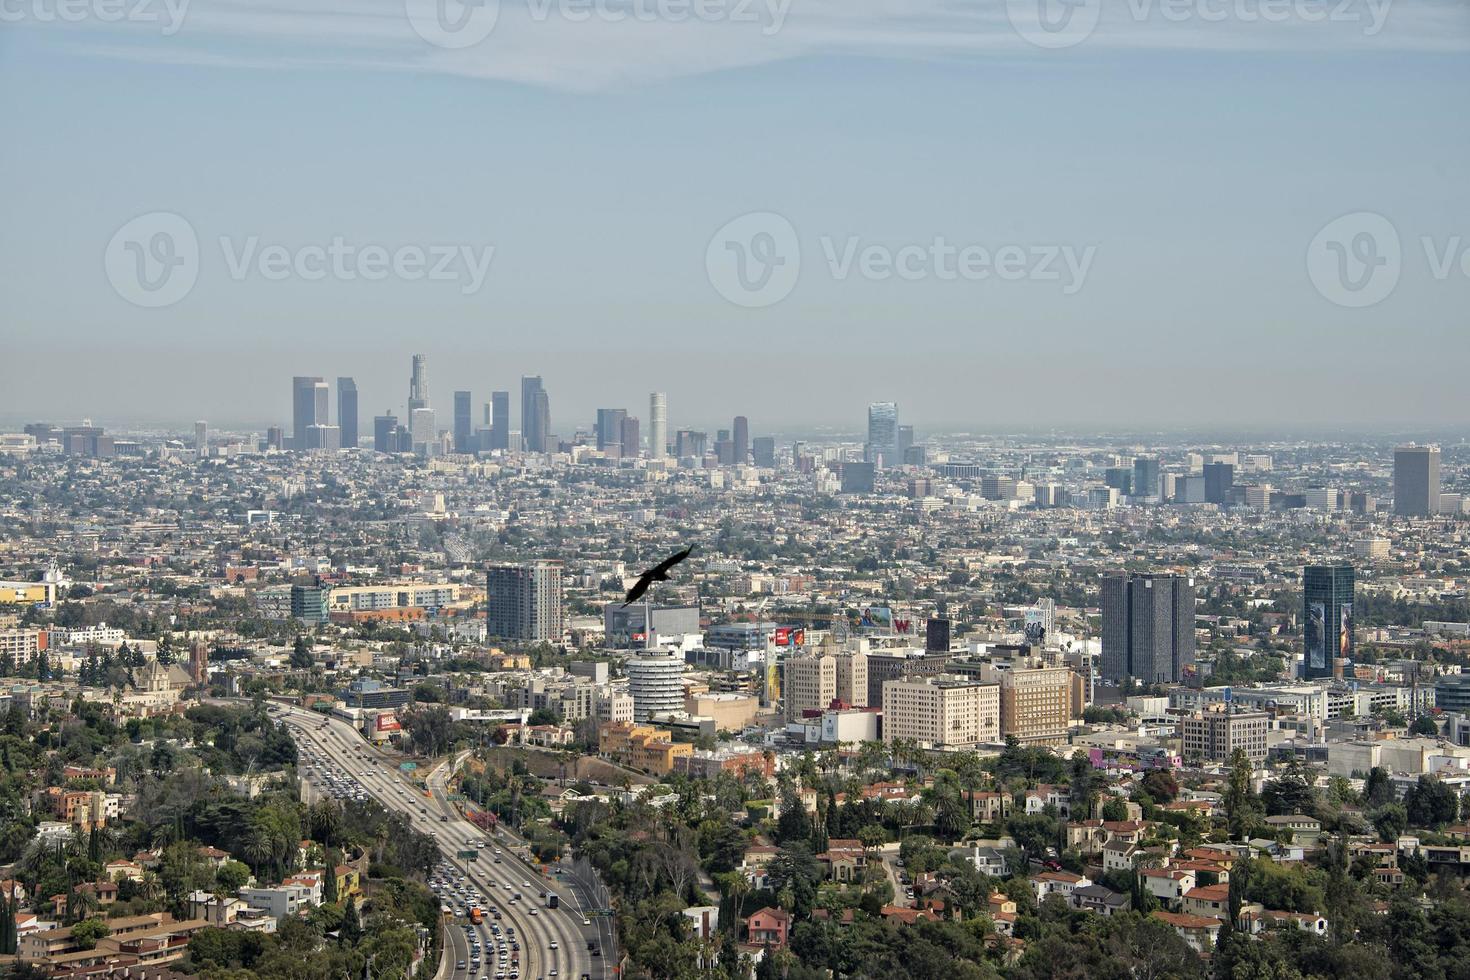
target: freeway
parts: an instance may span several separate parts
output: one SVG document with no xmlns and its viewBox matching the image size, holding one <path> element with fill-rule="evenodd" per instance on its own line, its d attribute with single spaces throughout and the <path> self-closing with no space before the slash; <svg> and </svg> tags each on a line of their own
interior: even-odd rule
<svg viewBox="0 0 1470 980">
<path fill-rule="evenodd" d="M 521 978 L 607 976 L 607 956 L 592 957 L 586 947 L 589 940 L 602 941 L 603 923 L 583 925 L 582 901 L 567 901 L 573 897 L 571 889 L 548 880 L 513 853 L 515 839 L 507 836 L 498 865 L 491 860 L 495 838 L 462 819 L 444 794 L 445 763 L 430 774 L 431 797 L 427 798 L 400 774 L 393 760 L 377 752 L 346 722 L 275 702 L 276 716 L 291 726 L 294 732 L 356 780 L 366 793 L 388 807 L 405 813 L 417 830 L 435 835 L 447 861 L 485 896 L 489 905 L 499 909 L 508 932 L 513 927 L 521 947 Z M 456 963 L 466 959 L 467 969 L 455 969 L 454 980 L 470 980 L 461 927 L 448 929 Z M 479 861 L 463 861 L 457 855 L 489 836 L 488 846 Z M 541 891 L 555 892 L 562 900 L 562 909 L 548 909 L 540 898 Z M 487 953 L 496 947 L 485 935 L 489 921 L 478 930 Z M 501 959 L 496 967 L 510 967 Z"/>
</svg>

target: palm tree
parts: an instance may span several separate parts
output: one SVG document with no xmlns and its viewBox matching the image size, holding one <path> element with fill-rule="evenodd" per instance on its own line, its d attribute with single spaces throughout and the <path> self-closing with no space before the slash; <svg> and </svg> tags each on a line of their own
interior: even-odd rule
<svg viewBox="0 0 1470 980">
<path fill-rule="evenodd" d="M 243 856 L 250 862 L 254 871 L 259 875 L 264 869 L 264 865 L 274 856 L 274 844 L 269 833 L 261 827 L 257 826 L 252 828 L 245 836 L 241 844 Z"/>
<path fill-rule="evenodd" d="M 151 870 L 143 872 L 138 887 L 138 894 L 149 902 L 157 900 L 162 893 L 161 884 L 157 874 Z"/>
</svg>

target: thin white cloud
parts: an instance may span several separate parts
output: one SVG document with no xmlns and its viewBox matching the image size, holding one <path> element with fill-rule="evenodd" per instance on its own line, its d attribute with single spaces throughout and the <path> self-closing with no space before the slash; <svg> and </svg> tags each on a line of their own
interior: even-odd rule
<svg viewBox="0 0 1470 980">
<path fill-rule="evenodd" d="M 274 69 L 299 67 L 424 72 L 506 81 L 567 91 L 592 92 L 813 56 L 854 56 L 910 59 L 1007 57 L 1054 65 L 1111 52 L 1463 52 L 1470 48 L 1470 10 L 1455 0 L 996 0 L 962 3 L 949 0 L 500 0 L 480 0 L 497 13 L 487 37 L 461 49 L 434 45 L 416 31 L 405 4 L 428 4 L 423 0 L 189 0 L 177 32 L 166 35 L 167 0 L 141 0 L 156 20 L 109 22 L 91 15 L 69 24 L 38 16 L 60 0 L 10 0 L 20 20 L 0 25 L 0 32 L 35 28 L 81 55 L 183 64 Z M 1026 15 L 1027 5 L 1069 3 L 1094 16 L 1058 51 L 1030 44 L 1013 15 Z M 673 19 L 667 11 L 704 11 Z"/>
</svg>

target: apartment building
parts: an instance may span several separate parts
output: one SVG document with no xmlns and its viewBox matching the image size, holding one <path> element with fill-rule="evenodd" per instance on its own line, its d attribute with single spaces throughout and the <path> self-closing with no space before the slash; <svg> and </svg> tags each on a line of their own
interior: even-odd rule
<svg viewBox="0 0 1470 980">
<path fill-rule="evenodd" d="M 1208 762 L 1227 762 L 1237 748 L 1243 749 L 1253 764 L 1259 764 L 1267 758 L 1267 734 L 1269 727 L 1269 715 L 1261 711 L 1230 712 L 1225 704 L 1214 704 L 1181 719 L 1182 755 L 1186 760 L 1197 759 Z"/>
<path fill-rule="evenodd" d="M 1000 687 L 995 684 L 980 683 L 947 675 L 933 677 L 886 681 L 883 686 L 883 740 L 888 743 L 901 739 L 912 740 L 923 748 L 943 750 L 968 748 L 1000 742 Z"/>
<path fill-rule="evenodd" d="M 837 660 L 830 652 L 789 658 L 784 661 L 784 680 L 783 689 L 786 719 L 799 720 L 808 711 L 819 712 L 828 708 L 837 695 Z"/>
<path fill-rule="evenodd" d="M 599 754 L 616 762 L 660 776 L 673 772 L 678 760 L 693 755 L 693 747 L 690 743 L 674 743 L 671 732 L 648 725 L 626 722 L 604 724 L 599 731 Z"/>
<path fill-rule="evenodd" d="M 998 684 L 1000 692 L 1000 729 L 1002 738 L 1014 736 L 1023 743 L 1052 745 L 1065 743 L 1071 720 L 1078 713 L 1073 699 L 1077 692 L 1077 679 L 1070 668 L 1047 666 L 1035 658 L 988 662 L 981 664 L 978 678 L 981 682 Z"/>
</svg>

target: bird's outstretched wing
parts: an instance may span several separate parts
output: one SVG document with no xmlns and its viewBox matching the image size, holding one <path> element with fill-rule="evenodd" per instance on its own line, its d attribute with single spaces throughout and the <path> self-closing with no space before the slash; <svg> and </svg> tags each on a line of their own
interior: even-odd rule
<svg viewBox="0 0 1470 980">
<path fill-rule="evenodd" d="M 652 570 L 651 574 L 665 573 L 675 566 L 689 557 L 692 552 L 692 547 L 688 547 L 681 551 L 670 556 L 663 561 Z"/>
<path fill-rule="evenodd" d="M 644 573 L 627 592 L 623 605 L 625 607 L 640 598 L 647 591 L 651 584 L 653 577 L 651 573 Z"/>
</svg>

